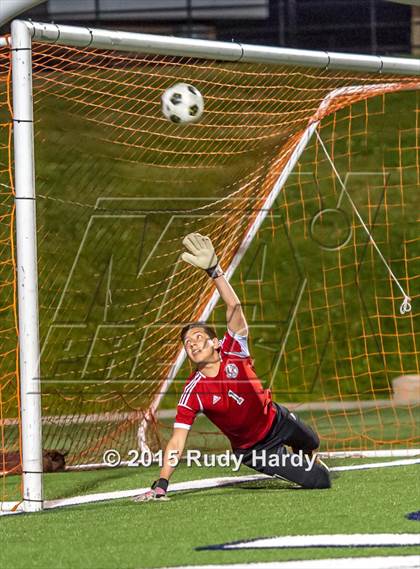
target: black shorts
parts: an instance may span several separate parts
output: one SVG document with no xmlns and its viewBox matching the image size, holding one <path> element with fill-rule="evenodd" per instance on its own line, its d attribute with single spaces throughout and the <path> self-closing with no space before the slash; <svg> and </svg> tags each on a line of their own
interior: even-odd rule
<svg viewBox="0 0 420 569">
<path fill-rule="evenodd" d="M 268 434 L 251 448 L 245 449 L 234 449 L 233 451 L 236 456 L 241 458 L 243 464 L 265 474 L 294 482 L 305 488 L 329 488 L 331 484 L 328 469 L 321 464 L 314 462 L 310 469 L 306 457 L 310 457 L 312 453 L 319 445 L 319 438 L 315 432 L 292 412 L 285 407 L 273 402 L 277 410 L 276 417 Z M 297 465 L 295 459 L 297 454 L 302 454 L 302 465 Z M 256 460 L 256 456 L 260 457 L 264 455 L 266 460 L 264 465 L 261 460 Z M 292 453 L 287 452 L 287 446 L 291 447 Z"/>
<path fill-rule="evenodd" d="M 270 449 L 275 447 L 280 444 L 290 446 L 295 454 L 301 451 L 308 454 L 318 448 L 320 443 L 318 435 L 307 425 L 299 419 L 296 413 L 289 411 L 286 407 L 274 402 L 273 403 L 277 410 L 276 417 L 270 430 L 266 437 L 257 443 L 253 448 Z"/>
</svg>

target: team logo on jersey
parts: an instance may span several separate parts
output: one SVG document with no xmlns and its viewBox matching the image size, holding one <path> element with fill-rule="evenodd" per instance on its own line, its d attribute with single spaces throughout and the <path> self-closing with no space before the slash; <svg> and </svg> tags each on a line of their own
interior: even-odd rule
<svg viewBox="0 0 420 569">
<path fill-rule="evenodd" d="M 239 372 L 238 367 L 233 363 L 229 363 L 226 367 L 225 369 L 227 377 L 233 379 L 237 377 Z"/>
<path fill-rule="evenodd" d="M 213 397 L 212 401 L 213 405 L 217 404 L 221 399 L 221 397 L 216 395 L 213 395 Z"/>
<path fill-rule="evenodd" d="M 242 405 L 244 403 L 245 399 L 242 397 L 238 395 L 231 390 L 228 391 L 228 396 L 235 400 L 238 405 Z"/>
</svg>

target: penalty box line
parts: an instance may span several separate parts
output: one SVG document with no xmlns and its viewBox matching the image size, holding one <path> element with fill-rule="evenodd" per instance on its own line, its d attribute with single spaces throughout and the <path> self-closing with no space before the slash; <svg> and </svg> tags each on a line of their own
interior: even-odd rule
<svg viewBox="0 0 420 569">
<path fill-rule="evenodd" d="M 371 569 L 406 569 L 419 567 L 417 554 L 408 556 L 395 556 L 381 557 L 377 556 L 367 557 L 357 557 L 335 558 L 308 560 L 261 562 L 226 564 L 200 565 L 186 565 L 174 567 L 164 567 L 161 569 L 366 569 L 367 566 Z"/>
</svg>

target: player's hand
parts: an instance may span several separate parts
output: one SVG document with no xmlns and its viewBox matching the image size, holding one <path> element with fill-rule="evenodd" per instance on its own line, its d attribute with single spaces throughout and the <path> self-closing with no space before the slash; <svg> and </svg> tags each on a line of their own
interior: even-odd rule
<svg viewBox="0 0 420 569">
<path fill-rule="evenodd" d="M 144 502 L 153 500 L 157 500 L 166 501 L 170 499 L 167 496 L 168 480 L 164 478 L 159 478 L 158 480 L 154 481 L 152 485 L 150 490 L 133 498 L 133 502 Z"/>
<path fill-rule="evenodd" d="M 199 233 L 190 233 L 184 238 L 182 242 L 189 252 L 184 252 L 182 255 L 182 259 L 193 266 L 207 271 L 217 266 L 218 260 L 211 241 L 209 237 L 200 235 Z"/>
<path fill-rule="evenodd" d="M 132 499 L 134 502 L 145 502 L 154 500 L 167 501 L 169 500 L 169 498 L 166 491 L 161 488 L 157 487 L 137 496 Z"/>
</svg>

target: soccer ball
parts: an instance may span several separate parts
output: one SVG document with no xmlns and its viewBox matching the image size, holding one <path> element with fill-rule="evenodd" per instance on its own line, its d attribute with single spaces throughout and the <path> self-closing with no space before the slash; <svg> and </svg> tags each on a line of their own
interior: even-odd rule
<svg viewBox="0 0 420 569">
<path fill-rule="evenodd" d="M 172 122 L 177 124 L 197 122 L 202 116 L 204 109 L 204 102 L 201 94 L 198 89 L 191 85 L 186 83 L 178 83 L 167 89 L 161 96 L 162 104 L 162 111 L 165 117 Z"/>
</svg>

